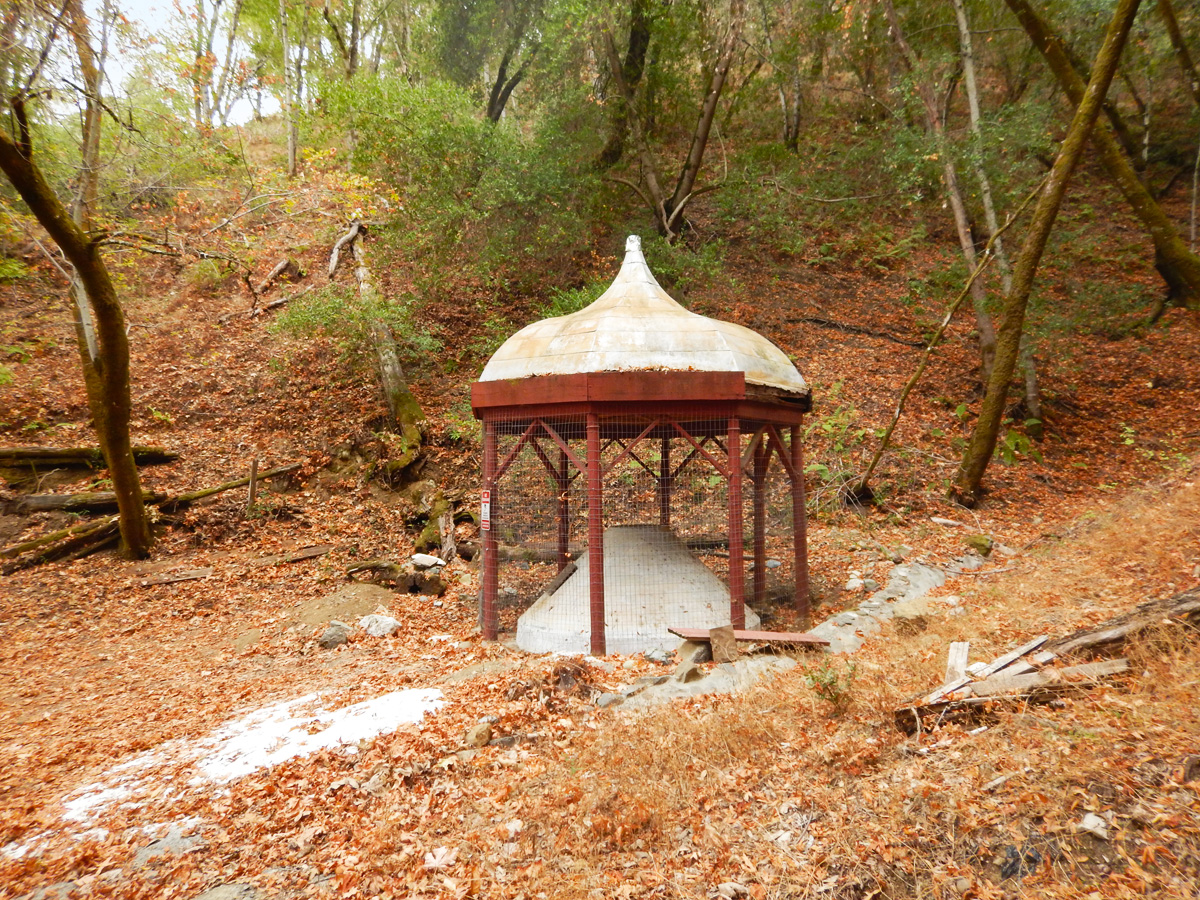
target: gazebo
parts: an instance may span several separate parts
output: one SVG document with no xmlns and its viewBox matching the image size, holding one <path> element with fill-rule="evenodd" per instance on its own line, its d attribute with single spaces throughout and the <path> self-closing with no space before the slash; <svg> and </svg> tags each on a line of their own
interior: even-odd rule
<svg viewBox="0 0 1200 900">
<path fill-rule="evenodd" d="M 579 313 L 537 321 L 514 334 L 495 352 L 472 388 L 472 407 L 483 426 L 481 619 L 484 638 L 498 638 L 500 601 L 509 602 L 520 590 L 500 587 L 500 563 L 517 561 L 527 594 L 539 596 L 518 625 L 518 644 L 536 650 L 628 652 L 664 644 L 668 625 L 747 627 L 747 601 L 765 601 L 771 571 L 785 571 L 797 611 L 806 616 L 809 597 L 801 424 L 810 406 L 810 388 L 781 349 L 748 328 L 690 313 L 661 288 L 645 263 L 638 236 L 629 237 L 620 273 L 602 296 Z M 689 524 L 690 503 L 717 509 L 717 533 L 698 534 Z M 546 537 L 539 550 L 521 539 L 537 531 Z M 690 554 L 708 552 L 708 568 Z M 777 534 L 787 529 L 792 539 L 781 545 Z M 745 493 L 753 494 L 750 514 L 744 507 Z M 768 558 L 768 522 L 775 541 Z M 747 560 L 746 524 L 751 530 Z"/>
</svg>

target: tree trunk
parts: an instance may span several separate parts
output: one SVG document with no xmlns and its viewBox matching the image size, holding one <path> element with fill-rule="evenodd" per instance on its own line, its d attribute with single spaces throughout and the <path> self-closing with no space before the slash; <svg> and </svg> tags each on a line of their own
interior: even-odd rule
<svg viewBox="0 0 1200 900">
<path fill-rule="evenodd" d="M 916 53 L 907 41 L 891 0 L 886 1 L 886 10 L 894 42 L 909 73 L 917 81 L 917 88 L 925 113 L 927 132 L 934 138 L 943 167 L 943 178 L 947 199 L 951 208 L 961 249 L 968 268 L 968 275 L 974 274 L 979 265 L 969 220 L 958 179 L 956 168 L 945 132 L 942 109 L 931 84 L 919 75 Z M 981 279 L 971 278 L 970 292 L 978 334 L 982 381 L 986 384 L 990 377 L 995 355 L 996 336 L 994 326 L 986 308 L 986 290 Z"/>
<path fill-rule="evenodd" d="M 411 391 L 397 351 L 395 338 L 387 324 L 375 316 L 371 324 L 371 333 L 376 354 L 381 385 L 392 426 L 401 439 L 400 457 L 393 461 L 394 468 L 402 469 L 416 460 L 421 453 L 422 433 L 425 418 L 422 408 Z M 365 232 L 357 221 L 351 227 L 349 241 L 356 264 L 355 276 L 358 284 L 360 300 L 369 307 L 382 301 L 368 264 L 364 241 Z"/>
<path fill-rule="evenodd" d="M 626 53 L 619 72 L 613 72 L 614 79 L 620 77 L 630 94 L 635 94 L 644 73 L 647 53 L 652 35 L 652 19 L 650 13 L 650 0 L 630 0 L 630 29 Z M 635 114 L 623 90 L 618 89 L 614 112 L 612 117 L 610 134 L 596 161 L 596 169 L 606 170 L 616 165 L 623 156 L 625 143 L 629 129 L 629 117 Z"/>
<path fill-rule="evenodd" d="M 960 52 L 965 90 L 967 94 L 975 173 L 979 185 L 985 220 L 989 238 L 996 236 L 999 226 L 990 180 L 983 162 L 984 149 L 978 89 L 975 74 L 973 45 L 964 0 L 953 0 L 960 39 Z M 1030 425 L 1031 433 L 1040 440 L 1042 415 L 1040 391 L 1029 334 L 1024 332 L 1021 339 L 1020 362 L 1025 384 L 1025 403 L 1029 418 L 1037 421 L 1037 425 Z M 1012 270 L 1001 239 L 997 237 L 994 244 L 994 253 L 1001 276 L 1002 289 L 1006 297 L 1010 293 L 1012 285 Z M 994 354 L 994 333 L 992 350 Z"/>
<path fill-rule="evenodd" d="M 1189 91 L 1196 106 L 1200 109 L 1200 77 L 1186 43 L 1170 0 L 1158 0 L 1158 10 L 1166 28 L 1178 63 L 1182 74 L 1188 85 Z"/>
<path fill-rule="evenodd" d="M 297 154 L 298 134 L 295 121 L 294 94 L 290 69 L 290 54 L 286 0 L 279 0 L 280 34 L 282 53 L 283 93 L 283 107 L 287 131 L 287 175 L 294 178 L 297 172 Z"/>
<path fill-rule="evenodd" d="M 966 505 L 971 506 L 978 502 L 982 478 L 994 452 L 1007 399 L 1008 388 L 1016 365 L 1027 305 L 1037 270 L 1069 181 L 1099 116 L 1139 4 L 1139 0 L 1118 0 L 1118 4 L 1093 67 L 1091 77 L 1051 171 L 1036 209 L 1013 273 L 1013 287 L 1006 298 L 998 336 L 996 361 L 979 416 L 960 468 L 953 493 Z M 1011 5 L 1022 0 L 1007 0 Z"/>
<path fill-rule="evenodd" d="M 1108 172 L 1152 239 L 1156 252 L 1156 265 L 1168 286 L 1168 302 L 1200 310 L 1200 258 L 1191 253 L 1169 218 L 1138 176 L 1129 156 L 1121 148 L 1107 124 L 1101 122 L 1092 132 L 1092 139 Z M 1072 104 L 1079 105 L 1085 93 L 1084 84 L 1070 62 L 1062 40 L 1037 13 L 1027 0 L 1005 0 L 1034 44 L 1044 57 Z"/>
<path fill-rule="evenodd" d="M 129 373 L 129 349 L 123 312 L 100 250 L 100 244 L 75 223 L 35 163 L 23 103 L 15 102 L 12 109 L 19 127 L 18 142 L 0 132 L 0 168 L 72 265 L 95 317 L 96 356 L 84 360 L 85 383 L 94 424 L 118 500 L 121 534 L 125 552 L 139 558 L 147 556 L 152 542 L 138 471 L 135 463 L 130 438 L 131 403 Z M 90 357 L 87 346 L 80 348 Z"/>
<path fill-rule="evenodd" d="M 730 20 L 726 36 L 714 66 L 707 91 L 700 111 L 688 153 L 672 194 L 664 206 L 662 228 L 666 237 L 670 240 L 674 234 L 672 226 L 693 194 L 693 189 L 701 168 L 714 117 L 741 35 L 745 9 L 745 0 L 730 0 Z"/>
<path fill-rule="evenodd" d="M 486 118 L 494 124 L 498 123 L 503 114 L 508 101 L 512 93 L 525 76 L 529 65 L 538 51 L 535 46 L 513 75 L 508 76 L 508 67 L 511 63 L 515 48 L 511 48 L 506 52 L 499 65 L 494 83 L 489 95 L 486 111 Z"/>
</svg>

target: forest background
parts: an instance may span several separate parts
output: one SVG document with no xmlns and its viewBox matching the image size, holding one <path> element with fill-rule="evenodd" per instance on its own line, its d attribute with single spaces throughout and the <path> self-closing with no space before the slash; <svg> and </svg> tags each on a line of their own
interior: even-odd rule
<svg viewBox="0 0 1200 900">
<path fill-rule="evenodd" d="M 207 631 L 250 632 L 360 558 L 438 546 L 438 516 L 477 503 L 478 437 L 468 387 L 491 352 L 524 323 L 581 309 L 611 281 L 626 233 L 641 233 L 651 270 L 688 308 L 753 327 L 786 349 L 815 390 L 806 433 L 815 590 L 822 615 L 843 608 L 846 573 L 912 553 L 948 554 L 963 538 L 930 518 L 969 521 L 969 531 L 1059 555 L 958 592 L 978 602 L 971 625 L 1001 645 L 1049 626 L 1077 626 L 1200 579 L 1195 483 L 1200 377 L 1200 259 L 1196 254 L 1200 116 L 1199 19 L 1195 4 L 1078 2 L 639 0 L 610 5 L 560 0 L 193 0 L 143 14 L 114 0 L 15 0 L 0 13 L 0 169 L 0 433 L 6 446 L 100 445 L 107 469 L 24 482 L 6 468 L 0 536 L 18 563 L 5 586 L 11 761 L 3 802 L 8 842 L 55 827 L 58 804 L 83 770 L 109 762 L 122 717 L 155 696 L 163 721 L 123 750 L 213 722 L 241 696 L 212 686 L 208 713 L 160 696 L 164 679 L 181 696 L 216 670 L 251 679 L 263 693 L 336 676 L 306 669 L 312 648 L 291 633 L 231 647 Z M 412 878 L 410 890 L 536 892 L 572 871 L 572 891 L 599 877 L 638 891 L 702 891 L 730 879 L 756 896 L 806 896 L 818 882 L 843 897 L 956 890 L 998 895 L 1027 888 L 978 861 L 1004 853 L 1003 829 L 1046 835 L 1083 805 L 1166 804 L 1120 853 L 1044 857 L 1042 889 L 1186 892 L 1198 861 L 1187 765 L 1169 775 L 1180 748 L 1195 745 L 1195 647 L 1157 644 L 1143 662 L 1167 693 L 1140 686 L 1135 728 L 1100 703 L 1039 734 L 1036 754 L 1056 752 L 1049 814 L 1031 789 L 950 815 L 931 805 L 929 835 L 871 828 L 869 811 L 856 800 L 864 771 L 881 786 L 912 762 L 899 737 L 879 741 L 881 709 L 935 678 L 942 646 L 968 629 L 955 619 L 867 660 L 881 682 L 819 725 L 831 735 L 812 757 L 839 774 L 819 790 L 831 813 L 825 854 L 771 856 L 775 876 L 754 878 L 763 847 L 736 856 L 746 778 L 782 796 L 772 778 L 806 778 L 771 750 L 783 734 L 756 732 L 751 711 L 717 708 L 729 756 L 704 755 L 666 797 L 626 781 L 574 799 L 558 744 L 521 763 L 542 774 L 519 859 L 501 879 L 481 837 L 457 868 L 424 865 L 423 818 L 397 798 L 360 800 L 375 824 L 344 837 L 278 832 L 340 888 Z M 94 875 L 133 840 L 118 828 L 99 840 L 53 842 L 36 861 L 7 861 L 10 884 L 23 888 Z M 224 875 L 295 885 L 252 853 L 264 823 L 236 816 L 267 801 L 249 784 L 227 810 L 206 810 L 241 850 L 222 859 Z M 288 489 L 171 512 L 151 501 L 299 463 Z M 1154 727 L 1164 749 L 1109 799 L 1096 785 L 1113 764 L 1100 737 Z M 500 653 L 471 638 L 471 574 L 452 589 L 456 613 L 428 610 L 409 636 L 413 646 L 440 630 L 468 638 L 480 659 Z M 327 561 L 244 586 L 247 560 L 311 543 L 318 531 L 336 547 Z M 29 491 L 113 495 L 107 520 L 18 508 Z M 656 750 L 705 733 L 695 709 L 661 732 L 640 725 L 631 765 L 657 772 Z M 448 806 L 485 791 L 480 770 L 423 772 L 419 794 Z M 142 584 L 151 571 L 109 554 L 118 542 L 125 556 L 219 570 L 196 589 Z M 674 819 L 706 770 L 722 785 L 691 829 L 685 859 Z M 1013 722 L 961 750 L 972 763 L 1029 736 Z M 519 669 L 460 698 L 474 712 L 530 673 Z M 138 468 L 133 446 L 155 443 L 182 453 L 169 469 Z M 793 700 L 830 679 L 849 690 L 853 667 L 777 688 Z M 959 769 L 922 773 L 924 797 L 954 791 Z M 196 887 L 212 874 L 185 855 L 170 875 Z M 583 861 L 577 870 L 545 862 L 566 840 Z M 566 807 L 592 810 L 587 825 L 547 825 Z M 773 717 L 798 748 L 810 718 Z M 138 888 L 154 896 L 169 873 L 149 868 Z M 49 762 L 40 782 L 21 772 L 31 753 Z M 380 662 L 366 647 L 339 679 Z M 296 765 L 285 796 L 317 773 Z M 70 559 L 43 561 L 49 535 Z M 438 736 L 408 736 L 436 758 Z M 358 261 L 333 265 L 335 246 Z"/>
</svg>

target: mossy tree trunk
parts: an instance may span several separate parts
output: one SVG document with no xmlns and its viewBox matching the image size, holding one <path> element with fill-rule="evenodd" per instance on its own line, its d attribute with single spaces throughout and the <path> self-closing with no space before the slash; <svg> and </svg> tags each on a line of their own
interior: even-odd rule
<svg viewBox="0 0 1200 900">
<path fill-rule="evenodd" d="M 1017 362 L 1027 306 L 1038 267 L 1071 176 L 1080 159 L 1099 116 L 1139 4 L 1139 0 L 1119 0 L 1104 41 L 1093 66 L 1091 79 L 1084 92 L 1041 195 L 1014 270 L 1012 288 L 1006 297 L 998 334 L 996 359 L 978 420 L 961 464 L 953 494 L 969 507 L 978 501 L 982 479 L 994 452 L 1006 405 L 1009 386 Z M 1024 0 L 1007 0 L 1011 6 Z"/>
<path fill-rule="evenodd" d="M 1156 267 L 1168 286 L 1165 302 L 1200 310 L 1200 258 L 1189 250 L 1170 219 L 1138 175 L 1131 158 L 1115 137 L 1109 123 L 1099 123 L 1093 130 L 1091 137 L 1105 167 L 1137 217 L 1142 222 L 1153 242 L 1156 253 Z M 1027 0 L 1005 0 L 1047 63 L 1071 103 L 1079 106 L 1085 93 L 1084 82 L 1072 64 L 1064 41 L 1037 12 Z"/>
<path fill-rule="evenodd" d="M 124 314 L 101 252 L 101 238 L 85 231 L 75 222 L 36 164 L 23 100 L 15 100 L 11 105 L 18 132 L 16 140 L 0 131 L 0 168 L 72 265 L 82 293 L 82 308 L 92 315 L 94 352 L 85 338 L 80 344 L 87 394 L 97 436 L 112 479 L 120 516 L 120 528 L 124 551 L 132 557 L 147 557 L 151 544 L 150 529 L 129 432 L 131 409 L 128 344 Z"/>
</svg>

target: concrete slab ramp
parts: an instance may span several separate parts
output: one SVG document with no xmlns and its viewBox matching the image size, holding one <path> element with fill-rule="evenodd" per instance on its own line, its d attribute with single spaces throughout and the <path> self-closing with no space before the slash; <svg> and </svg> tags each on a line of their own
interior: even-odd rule
<svg viewBox="0 0 1200 900">
<path fill-rule="evenodd" d="M 685 543 L 666 528 L 647 525 L 625 525 L 606 528 L 604 538 L 606 648 L 608 653 L 627 654 L 658 648 L 672 651 L 680 641 L 668 632 L 668 627 L 710 628 L 730 624 L 730 597 L 727 587 L 704 564 L 691 555 Z M 516 643 L 522 650 L 535 653 L 554 652 L 569 654 L 590 652 L 589 555 L 585 552 L 577 561 L 577 570 L 551 595 L 543 594 L 518 620 Z M 746 627 L 755 630 L 760 624 L 758 616 L 747 606 Z"/>
</svg>

